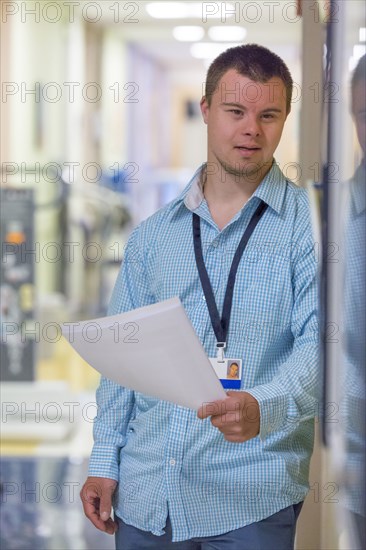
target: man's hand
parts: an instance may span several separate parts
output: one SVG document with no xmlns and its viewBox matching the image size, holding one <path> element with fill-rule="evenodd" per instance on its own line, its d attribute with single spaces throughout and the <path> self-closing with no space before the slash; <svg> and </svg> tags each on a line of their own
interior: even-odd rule
<svg viewBox="0 0 366 550">
<path fill-rule="evenodd" d="M 82 501 L 85 514 L 92 523 L 100 530 L 112 535 L 117 531 L 117 523 L 110 517 L 112 505 L 112 497 L 117 485 L 116 481 L 108 478 L 88 477 L 80 493 L 80 496 Z"/>
<path fill-rule="evenodd" d="M 258 402 L 253 396 L 246 392 L 228 391 L 226 399 L 203 404 L 198 411 L 197 415 L 200 419 L 204 419 L 210 416 L 212 425 L 220 430 L 227 441 L 240 443 L 255 437 L 259 434 L 260 426 L 260 411 Z"/>
</svg>

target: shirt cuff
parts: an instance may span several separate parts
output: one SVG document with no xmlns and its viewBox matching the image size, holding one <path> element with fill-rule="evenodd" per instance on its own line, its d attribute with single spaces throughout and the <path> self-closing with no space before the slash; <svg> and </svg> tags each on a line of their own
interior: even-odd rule
<svg viewBox="0 0 366 550">
<path fill-rule="evenodd" d="M 112 479 L 118 482 L 119 480 L 119 456 L 120 448 L 113 445 L 108 445 L 94 444 L 89 462 L 88 476 L 99 477 Z"/>
<path fill-rule="evenodd" d="M 260 429 L 259 436 L 262 441 L 273 432 L 280 429 L 284 426 L 287 414 L 288 402 L 287 394 L 283 390 L 283 389 L 274 384 L 257 386 L 246 391 L 258 401 L 260 412 Z"/>
</svg>

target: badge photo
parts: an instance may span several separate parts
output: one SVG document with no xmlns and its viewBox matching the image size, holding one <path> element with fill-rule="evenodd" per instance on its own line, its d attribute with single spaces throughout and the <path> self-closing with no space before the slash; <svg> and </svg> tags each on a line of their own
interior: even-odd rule
<svg viewBox="0 0 366 550">
<path fill-rule="evenodd" d="M 241 385 L 242 367 L 242 360 L 240 359 L 225 358 L 222 362 L 217 357 L 213 358 L 209 357 L 210 361 L 217 375 L 221 382 L 222 386 L 226 389 L 240 389 Z"/>
</svg>

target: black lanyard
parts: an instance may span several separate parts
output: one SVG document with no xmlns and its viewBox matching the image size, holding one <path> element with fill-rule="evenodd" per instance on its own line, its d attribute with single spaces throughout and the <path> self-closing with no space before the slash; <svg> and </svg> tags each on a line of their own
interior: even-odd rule
<svg viewBox="0 0 366 550">
<path fill-rule="evenodd" d="M 261 200 L 246 229 L 241 239 L 234 256 L 229 275 L 226 289 L 221 320 L 218 311 L 213 292 L 203 258 L 202 249 L 200 225 L 200 218 L 197 214 L 193 213 L 193 238 L 196 263 L 210 316 L 212 325 L 216 337 L 218 349 L 226 347 L 226 340 L 228 332 L 232 305 L 233 292 L 237 270 L 244 251 L 250 238 L 268 205 Z"/>
</svg>

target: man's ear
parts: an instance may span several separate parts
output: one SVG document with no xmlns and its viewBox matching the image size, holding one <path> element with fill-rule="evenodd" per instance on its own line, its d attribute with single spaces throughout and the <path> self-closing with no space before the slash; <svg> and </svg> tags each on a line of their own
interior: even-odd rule
<svg viewBox="0 0 366 550">
<path fill-rule="evenodd" d="M 203 96 L 200 102 L 200 107 L 204 122 L 207 124 L 209 111 L 209 106 L 207 101 L 206 96 Z"/>
</svg>

